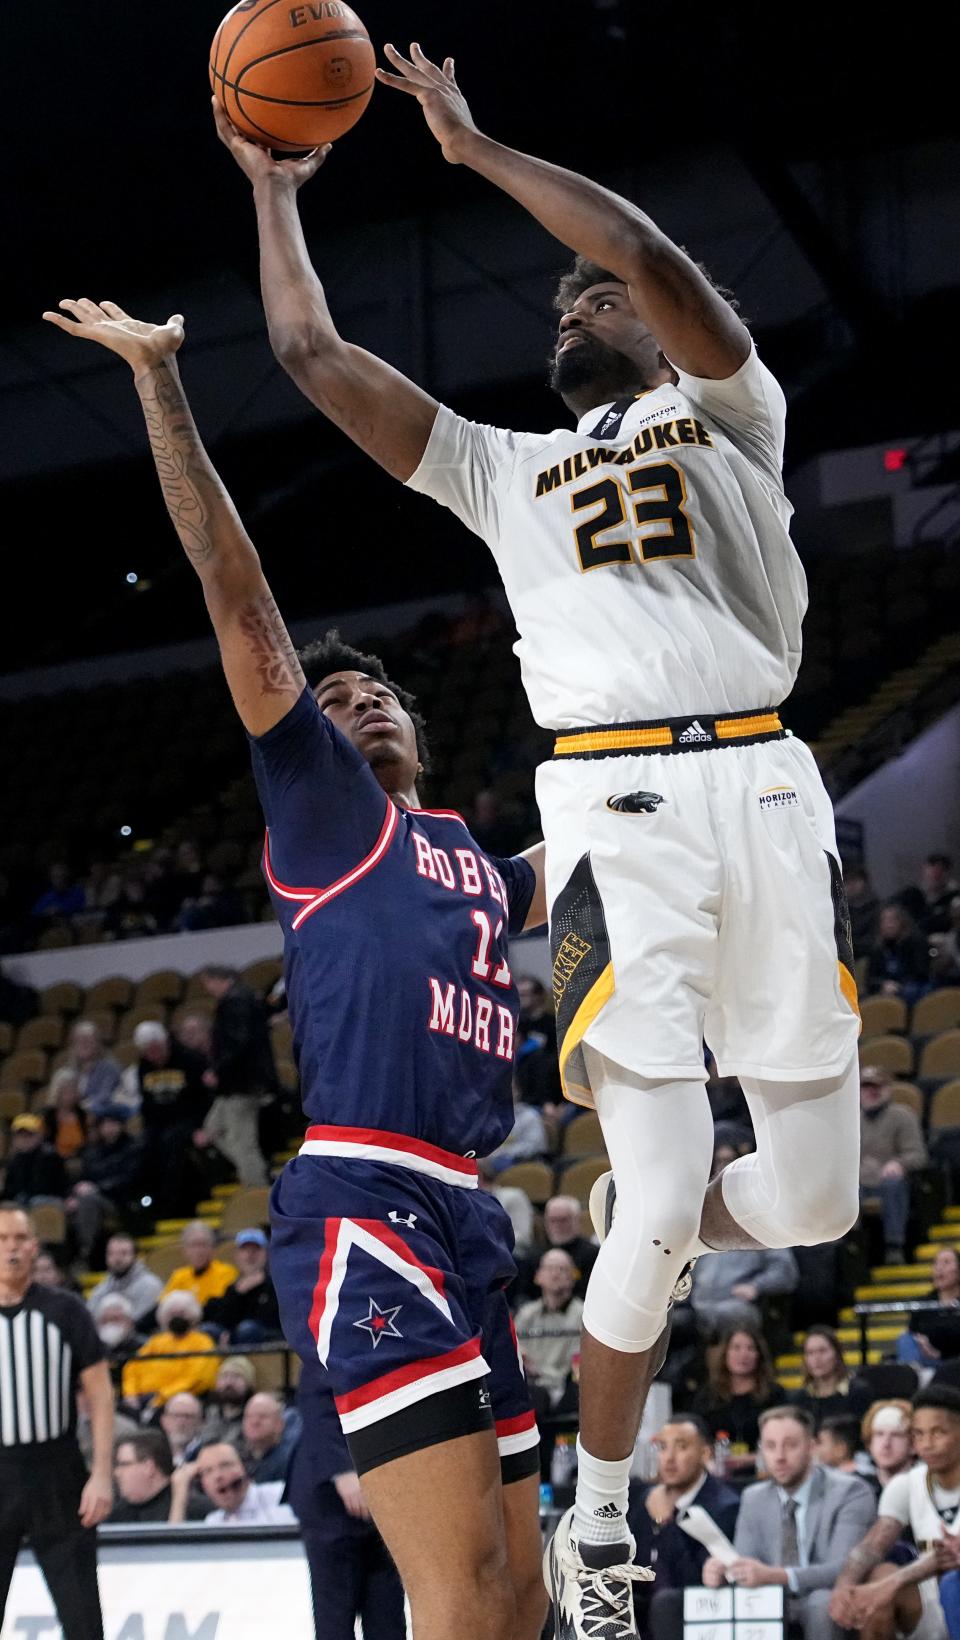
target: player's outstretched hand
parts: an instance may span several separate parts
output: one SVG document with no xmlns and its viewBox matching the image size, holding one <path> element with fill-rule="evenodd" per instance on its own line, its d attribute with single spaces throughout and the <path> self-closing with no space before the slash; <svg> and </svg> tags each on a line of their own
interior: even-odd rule
<svg viewBox="0 0 960 1640">
<path fill-rule="evenodd" d="M 296 191 L 313 176 L 328 156 L 332 146 L 329 142 L 301 157 L 282 160 L 275 159 L 269 150 L 244 138 L 230 120 L 219 101 L 214 97 L 212 103 L 214 120 L 218 136 L 253 185 L 265 180 L 283 180 Z"/>
<path fill-rule="evenodd" d="M 184 340 L 184 320 L 182 315 L 174 314 L 163 324 L 158 325 L 134 319 L 113 302 L 96 303 L 84 297 L 78 300 L 64 299 L 57 305 L 67 313 L 45 311 L 42 317 L 69 335 L 97 342 L 124 358 L 137 376 L 153 368 L 163 359 L 176 353 Z"/>
<path fill-rule="evenodd" d="M 440 144 L 445 158 L 449 163 L 460 163 L 462 159 L 462 141 L 478 131 L 464 97 L 456 83 L 453 58 L 445 58 L 442 69 L 427 58 L 417 42 L 410 45 L 410 59 L 405 59 L 391 43 L 384 46 L 385 54 L 398 72 L 393 75 L 379 68 L 375 71 L 381 83 L 415 96 L 421 105 L 429 128 Z"/>
</svg>

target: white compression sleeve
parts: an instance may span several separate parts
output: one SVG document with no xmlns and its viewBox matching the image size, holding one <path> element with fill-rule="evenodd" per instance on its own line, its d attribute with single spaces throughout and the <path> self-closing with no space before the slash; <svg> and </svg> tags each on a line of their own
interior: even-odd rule
<svg viewBox="0 0 960 1640">
<path fill-rule="evenodd" d="M 859 1066 L 856 1054 L 842 1076 L 805 1085 L 740 1078 L 755 1131 L 756 1151 L 730 1164 L 722 1174 L 723 1199 L 727 1209 L 748 1234 L 767 1248 L 809 1246 L 840 1239 L 856 1220 L 859 1210 L 859 1160 L 860 1138 Z"/>
<path fill-rule="evenodd" d="M 614 1223 L 591 1273 L 584 1310 L 584 1327 L 601 1343 L 627 1354 L 650 1349 L 662 1332 L 673 1287 L 685 1263 L 693 1255 L 713 1154 L 714 1132 L 709 1102 L 703 1082 L 654 1082 L 616 1064 L 585 1045 L 584 1054 L 596 1106 L 616 1182 L 617 1202 Z"/>
</svg>

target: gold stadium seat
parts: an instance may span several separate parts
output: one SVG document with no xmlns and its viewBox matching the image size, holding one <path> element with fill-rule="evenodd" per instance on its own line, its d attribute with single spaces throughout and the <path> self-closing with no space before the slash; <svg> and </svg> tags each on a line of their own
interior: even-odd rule
<svg viewBox="0 0 960 1640">
<path fill-rule="evenodd" d="M 929 1123 L 931 1133 L 936 1129 L 960 1125 L 960 1078 L 956 1078 L 944 1084 L 936 1090 L 931 1101 Z"/>
<path fill-rule="evenodd" d="M 110 1048 L 110 1054 L 120 1065 L 122 1069 L 126 1069 L 137 1062 L 139 1058 L 139 1053 L 131 1038 L 125 1038 L 112 1044 Z"/>
<path fill-rule="evenodd" d="M 270 990 L 282 973 L 282 960 L 277 959 L 264 959 L 251 964 L 241 972 L 240 977 L 242 982 L 256 992 L 264 994 Z"/>
<path fill-rule="evenodd" d="M 259 1227 L 269 1223 L 269 1187 L 248 1187 L 239 1190 L 227 1200 L 220 1225 L 220 1235 L 225 1238 L 244 1228 Z"/>
<path fill-rule="evenodd" d="M 35 1206 L 30 1209 L 30 1217 L 35 1235 L 41 1244 L 61 1245 L 66 1239 L 66 1216 L 62 1206 L 52 1203 Z"/>
<path fill-rule="evenodd" d="M 109 1007 L 86 1008 L 81 1019 L 95 1025 L 102 1041 L 106 1045 L 112 1043 L 117 1033 L 117 1021 L 115 1012 Z"/>
<path fill-rule="evenodd" d="M 921 1079 L 934 1079 L 960 1076 L 960 1029 L 951 1029 L 944 1032 L 928 1041 L 921 1052 L 918 1074 Z"/>
<path fill-rule="evenodd" d="M 934 991 L 919 999 L 914 1007 L 910 1025 L 911 1033 L 916 1036 L 925 1036 L 960 1026 L 960 987 L 946 987 Z"/>
<path fill-rule="evenodd" d="M 120 1016 L 118 1024 L 118 1037 L 129 1038 L 140 1023 L 148 1021 L 166 1025 L 168 1009 L 162 1001 L 156 1000 L 136 1004 Z"/>
<path fill-rule="evenodd" d="M 563 1154 L 569 1157 L 606 1155 L 606 1147 L 598 1117 L 594 1111 L 587 1111 L 580 1115 L 574 1117 L 563 1132 Z"/>
<path fill-rule="evenodd" d="M 894 1081 L 891 1087 L 892 1103 L 903 1105 L 912 1110 L 922 1122 L 924 1110 L 924 1097 L 922 1091 L 914 1084 L 906 1082 Z"/>
<path fill-rule="evenodd" d="M 44 1014 L 57 1014 L 72 1015 L 79 1012 L 83 1003 L 84 993 L 81 987 L 74 983 L 64 981 L 46 988 L 39 993 L 39 1001 Z"/>
<path fill-rule="evenodd" d="M 0 1087 L 0 1120 L 11 1120 L 25 1111 L 27 1102 L 22 1088 L 12 1087 Z"/>
<path fill-rule="evenodd" d="M 606 1157 L 595 1157 L 578 1162 L 558 1174 L 557 1191 L 562 1194 L 576 1197 L 583 1207 L 587 1207 L 591 1189 L 597 1178 L 610 1170 L 610 1164 Z"/>
<path fill-rule="evenodd" d="M 913 1046 L 907 1039 L 890 1035 L 882 1035 L 868 1040 L 861 1039 L 859 1046 L 859 1056 L 861 1065 L 875 1066 L 886 1069 L 895 1075 L 910 1073 L 913 1067 Z"/>
<path fill-rule="evenodd" d="M 0 1087 L 16 1087 L 26 1084 L 38 1085 L 46 1079 L 49 1054 L 41 1048 L 29 1048 L 13 1053 L 5 1059 L 0 1067 Z"/>
<path fill-rule="evenodd" d="M 165 1283 L 176 1268 L 184 1264 L 185 1258 L 178 1239 L 157 1247 L 143 1251 L 141 1255 L 146 1266 Z"/>
<path fill-rule="evenodd" d="M 90 1010 L 112 1009 L 117 1010 L 126 1008 L 130 1005 L 133 993 L 132 981 L 121 976 L 114 976 L 100 981 L 87 991 L 85 1001 L 84 1017 L 89 1017 Z"/>
<path fill-rule="evenodd" d="M 21 1027 L 17 1039 L 18 1050 L 36 1047 L 50 1049 L 58 1049 L 62 1046 L 64 1037 L 64 1023 L 60 1015 L 41 1015 L 25 1022 Z"/>
<path fill-rule="evenodd" d="M 867 1039 L 890 1033 L 904 1032 L 907 1027 L 907 1006 L 902 998 L 893 996 L 868 996 L 861 1001 L 860 1006 L 863 1039 Z"/>
<path fill-rule="evenodd" d="M 134 1005 L 156 1002 L 175 1004 L 180 1000 L 185 988 L 185 982 L 182 975 L 172 970 L 160 970 L 141 981 L 137 986 L 134 998 Z"/>
<path fill-rule="evenodd" d="M 553 1195 L 553 1171 L 546 1163 L 534 1161 L 516 1163 L 497 1175 L 495 1181 L 497 1187 L 514 1188 L 523 1191 L 534 1205 L 541 1206 Z"/>
</svg>

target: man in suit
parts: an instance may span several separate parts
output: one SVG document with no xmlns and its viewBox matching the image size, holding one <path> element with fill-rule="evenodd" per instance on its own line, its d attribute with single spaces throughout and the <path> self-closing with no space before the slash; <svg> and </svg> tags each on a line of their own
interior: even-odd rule
<svg viewBox="0 0 960 1640">
<path fill-rule="evenodd" d="M 711 1557 L 703 1568 L 703 1583 L 717 1588 L 726 1580 L 747 1587 L 778 1585 L 785 1588 L 787 1618 L 801 1626 L 805 1640 L 834 1640 L 829 1607 L 833 1586 L 847 1557 L 872 1524 L 877 1512 L 873 1493 L 864 1480 L 816 1465 L 813 1420 L 803 1408 L 785 1406 L 768 1409 L 760 1418 L 760 1452 L 769 1480 L 750 1485 L 744 1492 L 733 1542 L 739 1557 L 728 1569 Z"/>
<path fill-rule="evenodd" d="M 681 1528 L 685 1511 L 694 1503 L 705 1511 L 728 1538 L 733 1536 L 739 1505 L 738 1494 L 709 1473 L 708 1465 L 712 1456 L 712 1438 L 704 1421 L 696 1413 L 678 1413 L 667 1421 L 654 1439 L 658 1452 L 658 1479 L 656 1485 L 631 1485 L 628 1522 L 637 1545 L 637 1564 L 653 1566 L 655 1582 L 638 1584 L 635 1590 L 639 1630 L 655 1640 L 681 1640 L 683 1629 L 683 1588 L 700 1584 L 708 1551 Z"/>
</svg>

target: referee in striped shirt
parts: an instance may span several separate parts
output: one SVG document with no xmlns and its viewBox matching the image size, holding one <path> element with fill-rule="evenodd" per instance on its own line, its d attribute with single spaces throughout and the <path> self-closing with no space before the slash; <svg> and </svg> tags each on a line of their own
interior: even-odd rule
<svg viewBox="0 0 960 1640">
<path fill-rule="evenodd" d="M 38 1246 L 27 1214 L 16 1206 L 0 1203 L 0 1627 L 18 1551 L 26 1534 L 49 1589 L 66 1640 L 102 1640 L 103 1629 L 97 1580 L 95 1527 L 111 1510 L 114 1397 L 103 1349 L 85 1305 L 72 1294 L 40 1286 L 32 1280 Z M 88 1475 L 76 1439 L 76 1393 L 82 1387 L 89 1403 L 93 1438 L 92 1472 Z"/>
</svg>

